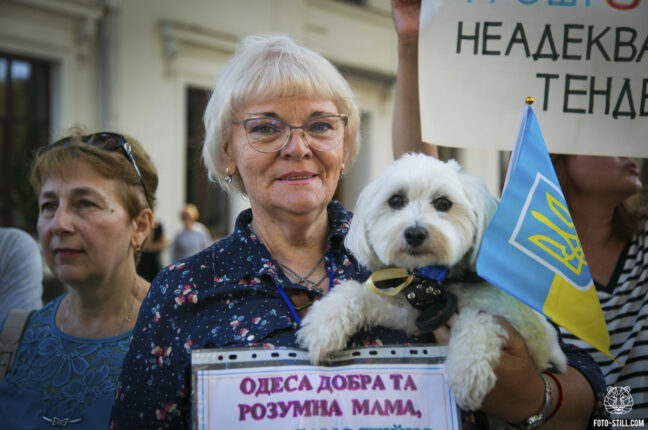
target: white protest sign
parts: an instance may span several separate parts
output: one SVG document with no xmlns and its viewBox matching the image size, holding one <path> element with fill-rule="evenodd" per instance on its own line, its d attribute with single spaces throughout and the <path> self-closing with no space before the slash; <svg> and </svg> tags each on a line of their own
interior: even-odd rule
<svg viewBox="0 0 648 430">
<path fill-rule="evenodd" d="M 194 378 L 194 429 L 225 429 L 240 428 L 266 430 L 307 429 L 330 430 L 337 429 L 355 430 L 375 428 L 456 429 L 460 427 L 458 409 L 446 381 L 445 368 L 438 353 L 445 355 L 445 348 L 440 347 L 371 348 L 383 356 L 392 355 L 386 359 L 374 356 L 369 360 L 343 360 L 331 366 L 314 366 L 307 364 L 307 357 L 303 351 L 289 349 L 277 350 L 205 350 L 192 352 L 192 363 Z M 393 359 L 393 354 L 402 357 L 405 350 L 427 351 L 428 359 Z M 255 354 L 256 360 L 241 359 L 240 354 Z M 234 362 L 227 360 L 230 355 L 239 356 Z M 278 355 L 270 360 L 271 354 Z"/>
<path fill-rule="evenodd" d="M 419 81 L 423 140 L 434 144 L 459 147 L 510 150 L 515 142 L 521 107 L 527 95 L 535 98 L 534 108 L 549 152 L 648 157 L 648 0 L 423 0 L 419 44 Z"/>
</svg>

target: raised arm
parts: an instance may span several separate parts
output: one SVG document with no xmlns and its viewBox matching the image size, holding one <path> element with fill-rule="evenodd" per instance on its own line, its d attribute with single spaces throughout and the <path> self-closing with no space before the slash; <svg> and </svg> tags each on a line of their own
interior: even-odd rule
<svg viewBox="0 0 648 430">
<path fill-rule="evenodd" d="M 398 38 L 398 61 L 392 136 L 392 146 L 395 159 L 407 152 L 421 152 L 438 158 L 438 152 L 436 146 L 423 143 L 421 136 L 421 124 L 419 102 L 418 71 L 418 44 L 419 20 L 421 4 L 421 0 L 391 0 L 393 18 Z"/>
</svg>

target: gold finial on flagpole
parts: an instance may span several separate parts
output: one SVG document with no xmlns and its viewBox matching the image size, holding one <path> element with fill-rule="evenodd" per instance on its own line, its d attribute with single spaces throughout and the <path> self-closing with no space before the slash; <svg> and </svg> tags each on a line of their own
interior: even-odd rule
<svg viewBox="0 0 648 430">
<path fill-rule="evenodd" d="M 534 101 L 534 98 L 532 97 L 526 97 L 525 99 L 525 103 L 529 105 L 532 105 Z"/>
</svg>

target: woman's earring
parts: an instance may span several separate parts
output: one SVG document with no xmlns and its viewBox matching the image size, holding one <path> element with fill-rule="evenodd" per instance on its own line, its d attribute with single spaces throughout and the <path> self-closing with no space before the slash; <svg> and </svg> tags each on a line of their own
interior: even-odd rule
<svg viewBox="0 0 648 430">
<path fill-rule="evenodd" d="M 224 179 L 224 180 L 226 184 L 230 184 L 232 181 L 232 177 L 233 176 L 229 175 L 229 170 L 230 169 L 226 168 L 226 175 Z"/>
<path fill-rule="evenodd" d="M 342 165 L 339 175 L 339 179 L 343 179 L 344 177 L 344 170 L 345 166 L 343 162 Z"/>
</svg>

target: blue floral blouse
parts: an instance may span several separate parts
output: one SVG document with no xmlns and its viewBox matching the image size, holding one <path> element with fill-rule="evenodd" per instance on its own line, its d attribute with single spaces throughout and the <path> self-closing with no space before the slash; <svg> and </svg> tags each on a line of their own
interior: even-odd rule
<svg viewBox="0 0 648 430">
<path fill-rule="evenodd" d="M 50 429 L 54 426 L 69 427 L 73 429 L 94 429 L 107 427 L 116 384 L 127 348 L 131 330 L 114 337 L 99 339 L 89 339 L 73 337 L 59 331 L 54 322 L 55 314 L 64 294 L 31 315 L 19 346 L 12 369 L 0 383 L 0 428 L 16 430 L 25 429 Z"/>
<path fill-rule="evenodd" d="M 153 428 L 190 428 L 191 416 L 190 393 L 190 379 L 191 350 L 200 348 L 281 347 L 295 347 L 297 323 L 277 289 L 275 283 L 285 290 L 299 290 L 317 298 L 320 293 L 300 285 L 291 283 L 250 228 L 253 213 L 248 208 L 238 216 L 234 233 L 197 254 L 165 268 L 153 282 L 141 308 L 118 384 L 110 422 L 112 429 Z M 331 202 L 328 207 L 329 232 L 327 249 L 324 255 L 327 271 L 333 273 L 333 287 L 346 279 L 365 280 L 369 274 L 345 248 L 343 242 L 349 227 L 350 216 L 338 202 Z M 349 347 L 364 345 L 410 344 L 418 341 L 396 331 L 378 327 L 368 332 L 360 332 L 351 339 Z"/>
</svg>

